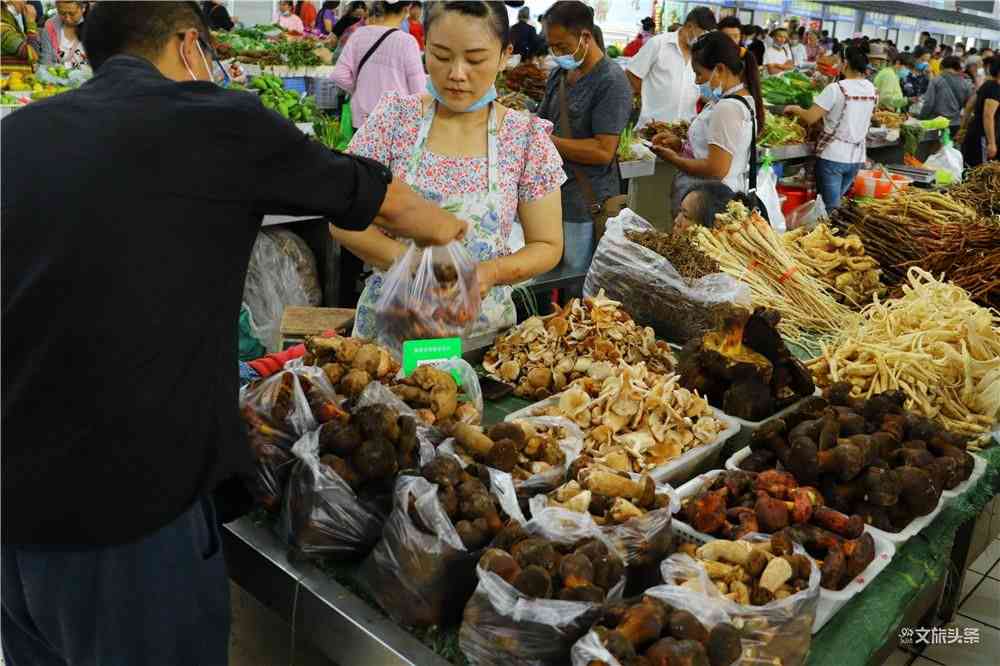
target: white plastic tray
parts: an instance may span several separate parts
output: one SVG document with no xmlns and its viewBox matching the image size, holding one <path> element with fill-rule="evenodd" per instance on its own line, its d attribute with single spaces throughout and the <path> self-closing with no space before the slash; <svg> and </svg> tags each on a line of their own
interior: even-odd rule
<svg viewBox="0 0 1000 666">
<path fill-rule="evenodd" d="M 797 409 L 806 399 L 821 395 L 822 391 L 817 387 L 812 395 L 803 397 L 793 403 L 785 408 L 766 418 L 759 421 L 749 421 L 734 416 L 726 415 L 740 426 L 740 431 L 733 439 L 733 445 L 745 445 L 749 440 L 753 432 L 758 429 L 765 423 L 773 419 L 781 418 Z"/>
<path fill-rule="evenodd" d="M 692 478 L 705 461 L 720 454 L 726 442 L 739 431 L 739 426 L 733 419 L 714 407 L 710 407 L 715 418 L 723 422 L 726 427 L 712 443 L 697 447 L 686 452 L 674 460 L 654 468 L 649 473 L 656 483 L 665 483 L 675 486 Z M 507 415 L 504 421 L 511 421 L 532 416 L 539 410 L 558 403 L 561 393 Z"/>
<path fill-rule="evenodd" d="M 875 557 L 868 567 L 841 590 L 837 591 L 820 588 L 820 597 L 812 629 L 813 634 L 817 633 L 851 598 L 863 591 L 871 581 L 883 571 L 895 555 L 895 545 L 868 525 L 865 530 L 871 534 L 875 547 Z M 672 522 L 672 529 L 680 541 L 689 542 L 700 545 L 721 538 L 698 532 L 675 515 Z M 706 482 L 721 474 L 724 470 L 715 470 L 693 479 L 677 490 L 677 497 L 681 501 L 700 492 Z"/>
<path fill-rule="evenodd" d="M 866 530 L 870 531 L 874 536 L 879 536 L 887 540 L 894 545 L 902 544 L 921 531 L 935 519 L 946 503 L 950 502 L 956 495 L 947 493 L 954 493 L 957 489 L 960 494 L 970 486 L 966 485 L 977 478 L 975 470 L 968 480 L 951 491 L 943 492 L 935 509 L 929 514 L 912 520 L 905 529 L 897 533 L 886 532 L 870 525 L 866 525 Z M 733 470 L 739 470 L 738 464 L 750 454 L 750 449 L 747 447 L 734 453 L 726 462 L 726 469 Z M 985 461 L 981 461 L 983 466 L 979 473 L 980 477 L 985 470 Z M 981 460 L 975 456 L 978 465 Z"/>
<path fill-rule="evenodd" d="M 619 163 L 622 179 L 629 179 L 650 176 L 654 174 L 656 164 L 655 159 L 649 159 L 647 160 L 633 160 Z"/>
</svg>

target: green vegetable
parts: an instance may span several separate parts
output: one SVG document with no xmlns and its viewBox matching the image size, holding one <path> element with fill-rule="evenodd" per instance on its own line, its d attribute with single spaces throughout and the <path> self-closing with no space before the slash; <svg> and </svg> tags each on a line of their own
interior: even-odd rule
<svg viewBox="0 0 1000 666">
<path fill-rule="evenodd" d="M 329 148 L 334 149 L 339 141 L 339 123 L 336 119 L 324 117 L 319 117 L 313 124 L 314 138 Z"/>
<path fill-rule="evenodd" d="M 620 161 L 629 161 L 634 158 L 631 147 L 634 141 L 632 128 L 627 126 L 622 132 L 618 147 L 618 157 Z"/>
<path fill-rule="evenodd" d="M 616 45 L 612 45 L 607 48 L 606 54 L 610 58 L 617 58 L 621 57 L 621 51 Z"/>
</svg>

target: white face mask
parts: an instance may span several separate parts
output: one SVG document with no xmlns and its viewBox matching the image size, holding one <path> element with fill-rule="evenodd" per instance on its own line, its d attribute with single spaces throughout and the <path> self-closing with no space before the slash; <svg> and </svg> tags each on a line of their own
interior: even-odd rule
<svg viewBox="0 0 1000 666">
<path fill-rule="evenodd" d="M 208 63 L 199 41 L 195 42 L 201 57 L 208 77 L 207 81 L 211 82 L 215 79 L 212 74 L 212 70 Z M 180 55 L 186 69 L 193 81 L 198 81 L 200 80 L 194 73 L 186 59 L 182 48 L 180 48 Z"/>
</svg>

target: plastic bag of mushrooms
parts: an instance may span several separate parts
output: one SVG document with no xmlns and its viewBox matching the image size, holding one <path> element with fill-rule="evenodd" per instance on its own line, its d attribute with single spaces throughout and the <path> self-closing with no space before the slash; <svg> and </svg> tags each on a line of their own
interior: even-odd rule
<svg viewBox="0 0 1000 666">
<path fill-rule="evenodd" d="M 241 393 L 239 402 L 241 415 L 247 426 L 249 444 L 255 461 L 256 472 L 243 480 L 256 502 L 270 512 L 279 512 L 285 487 L 295 459 L 291 450 L 293 445 L 302 435 L 315 430 L 323 424 L 343 420 L 348 416 L 340 407 L 338 396 L 323 374 L 315 368 L 299 368 L 284 371 L 245 387 Z"/>
<path fill-rule="evenodd" d="M 470 664 L 505 666 L 512 664 L 564 664 L 572 646 L 600 616 L 606 601 L 620 599 L 625 585 L 625 564 L 615 547 L 601 532 L 590 518 L 582 514 L 560 509 L 551 509 L 522 526 L 511 523 L 499 533 L 482 556 L 477 567 L 478 584 L 464 611 L 459 636 L 460 647 Z"/>
<path fill-rule="evenodd" d="M 602 616 L 592 629 L 572 647 L 571 666 L 645 666 L 649 664 L 699 664 L 705 666 L 729 666 L 741 658 L 744 643 L 730 616 L 719 604 L 707 603 L 703 594 L 679 586 L 662 585 L 648 589 L 639 597 L 608 604 L 603 610 Z"/>
<path fill-rule="evenodd" d="M 809 650 L 812 628 L 820 597 L 820 571 L 801 546 L 790 539 L 787 534 L 766 535 L 754 533 L 735 541 L 718 540 L 698 546 L 689 544 L 663 562 L 661 569 L 666 584 L 678 585 L 701 597 L 702 603 L 719 609 L 731 618 L 743 641 L 741 657 L 745 663 L 778 663 L 789 666 L 803 663 Z"/>
<path fill-rule="evenodd" d="M 472 465 L 464 471 L 452 456 L 439 455 L 420 468 L 419 475 L 402 475 L 396 482 L 394 507 L 384 527 L 381 540 L 363 564 L 361 576 L 380 605 L 396 621 L 407 626 L 425 626 L 451 624 L 459 620 L 466 602 L 476 587 L 476 565 L 483 550 L 509 519 L 521 525 L 524 521 L 509 474 Z"/>
</svg>

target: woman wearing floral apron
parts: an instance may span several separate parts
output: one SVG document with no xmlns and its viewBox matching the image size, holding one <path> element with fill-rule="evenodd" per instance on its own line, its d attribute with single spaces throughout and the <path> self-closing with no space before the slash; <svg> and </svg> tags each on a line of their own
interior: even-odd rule
<svg viewBox="0 0 1000 666">
<path fill-rule="evenodd" d="M 497 104 L 493 80 L 509 54 L 509 29 L 506 11 L 502 3 L 439 3 L 429 4 L 425 24 L 428 82 L 428 95 L 407 97 L 388 92 L 352 139 L 348 152 L 381 161 L 420 194 L 469 223 L 463 245 L 479 263 L 478 276 L 483 295 L 481 311 L 472 335 L 502 329 L 516 323 L 511 286 L 557 266 L 562 253 L 560 186 L 565 178 L 559 156 L 549 138 L 551 124 Z M 382 291 L 384 272 L 408 247 L 378 231 L 347 232 L 331 227 L 333 237 L 377 270 L 368 280 L 357 306 L 354 336 L 376 338 L 375 306 Z M 517 223 L 523 228 L 524 246 L 514 253 L 508 241 Z"/>
</svg>

